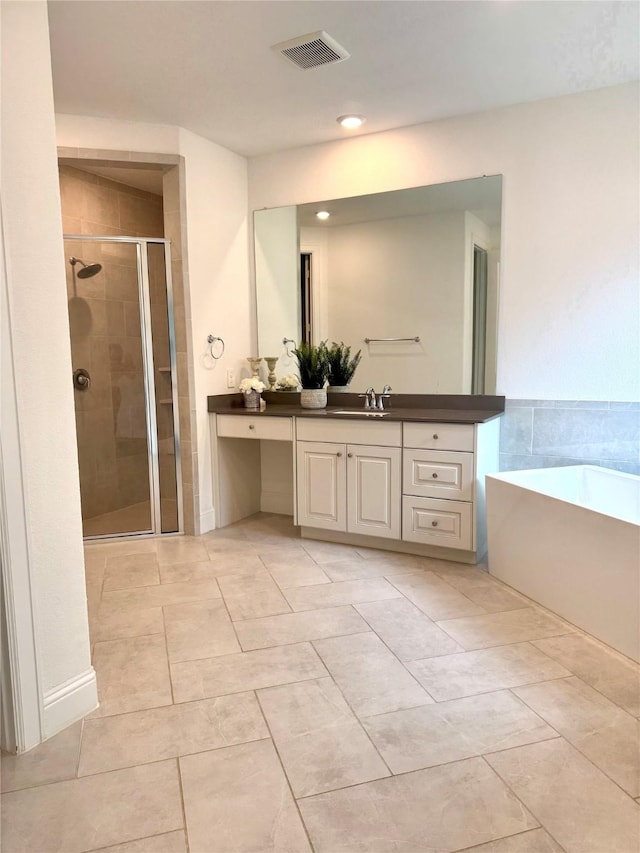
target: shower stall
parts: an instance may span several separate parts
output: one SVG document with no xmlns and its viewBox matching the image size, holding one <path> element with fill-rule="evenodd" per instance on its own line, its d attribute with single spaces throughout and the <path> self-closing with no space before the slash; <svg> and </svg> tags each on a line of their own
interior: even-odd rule
<svg viewBox="0 0 640 853">
<path fill-rule="evenodd" d="M 84 538 L 89 538 L 182 532 L 183 528 L 177 375 L 169 240 L 152 238 L 65 235 L 68 301 L 77 435 Z"/>
</svg>

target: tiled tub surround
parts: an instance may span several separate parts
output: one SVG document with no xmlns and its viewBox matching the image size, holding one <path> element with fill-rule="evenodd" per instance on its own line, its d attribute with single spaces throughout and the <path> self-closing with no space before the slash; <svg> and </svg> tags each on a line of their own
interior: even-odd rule
<svg viewBox="0 0 640 853">
<path fill-rule="evenodd" d="M 288 517 L 259 515 L 206 536 L 89 545 L 85 551 L 92 641 L 101 705 L 89 718 L 21 757 L 5 757 L 2 763 L 2 836 L 6 851 L 148 853 L 191 853 L 276 851 L 330 853 L 463 850 L 479 853 L 637 853 L 640 843 L 640 794 L 637 727 L 640 710 L 640 668 L 479 570 L 434 559 L 300 540 Z"/>
<path fill-rule="evenodd" d="M 640 474 L 640 403 L 628 402 L 604 402 L 507 399 L 500 432 L 500 471 L 506 471 L 583 464 L 597 465 L 633 474 Z"/>
</svg>

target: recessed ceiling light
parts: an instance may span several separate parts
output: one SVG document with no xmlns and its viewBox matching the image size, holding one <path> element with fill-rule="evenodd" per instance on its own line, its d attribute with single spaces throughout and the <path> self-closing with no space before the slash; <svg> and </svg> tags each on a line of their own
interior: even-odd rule
<svg viewBox="0 0 640 853">
<path fill-rule="evenodd" d="M 330 212 L 326 211 L 319 211 L 316 213 L 316 217 L 321 220 L 325 220 L 329 218 L 330 216 Z"/>
<path fill-rule="evenodd" d="M 363 124 L 366 119 L 362 116 L 358 115 L 344 115 L 337 118 L 337 122 L 343 127 L 347 129 L 354 129 L 358 128 Z"/>
</svg>

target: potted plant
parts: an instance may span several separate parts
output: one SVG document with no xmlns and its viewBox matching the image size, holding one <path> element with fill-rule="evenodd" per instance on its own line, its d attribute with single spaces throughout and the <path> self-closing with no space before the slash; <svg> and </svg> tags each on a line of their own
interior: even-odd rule
<svg viewBox="0 0 640 853">
<path fill-rule="evenodd" d="M 356 369 L 361 359 L 361 349 L 351 359 L 351 347 L 344 344 L 344 342 L 337 343 L 334 341 L 328 351 L 329 366 L 330 366 L 329 390 L 342 392 L 347 390 Z"/>
<path fill-rule="evenodd" d="M 239 389 L 243 394 L 245 408 L 252 409 L 260 409 L 261 394 L 265 389 L 265 384 L 257 377 L 254 376 L 242 379 L 239 385 Z"/>
<path fill-rule="evenodd" d="M 324 341 L 316 346 L 303 341 L 293 351 L 298 361 L 300 383 L 302 387 L 300 405 L 304 408 L 323 408 L 327 403 L 326 386 L 329 376 L 329 367 L 328 350 Z"/>
</svg>

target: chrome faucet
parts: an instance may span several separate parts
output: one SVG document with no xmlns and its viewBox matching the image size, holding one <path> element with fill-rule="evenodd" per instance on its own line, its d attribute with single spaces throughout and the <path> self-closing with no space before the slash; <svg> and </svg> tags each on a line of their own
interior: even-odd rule
<svg viewBox="0 0 640 853">
<path fill-rule="evenodd" d="M 375 395 L 374 398 L 374 406 L 380 410 L 384 410 L 384 399 L 388 399 L 390 396 L 389 392 L 393 389 L 387 383 L 383 388 L 381 393 L 378 395 L 377 404 L 375 402 Z"/>
<path fill-rule="evenodd" d="M 376 395 L 375 391 L 373 387 L 369 387 L 365 393 L 357 396 L 362 397 L 366 400 L 364 404 L 365 409 L 376 408 Z"/>
</svg>

